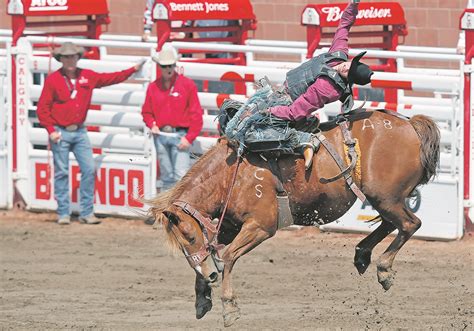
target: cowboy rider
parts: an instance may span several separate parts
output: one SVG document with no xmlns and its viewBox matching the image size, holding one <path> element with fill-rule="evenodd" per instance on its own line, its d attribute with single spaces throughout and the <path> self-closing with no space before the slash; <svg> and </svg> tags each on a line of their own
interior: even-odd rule
<svg viewBox="0 0 474 331">
<path fill-rule="evenodd" d="M 358 10 L 358 4 L 360 0 L 350 0 L 341 18 L 330 48 L 328 52 L 319 55 L 304 63 L 287 73 L 285 84 L 285 90 L 294 102 L 287 106 L 275 106 L 268 109 L 269 113 L 279 118 L 291 121 L 296 121 L 306 118 L 326 104 L 339 100 L 343 103 L 343 111 L 349 111 L 353 105 L 352 94 L 352 85 L 355 83 L 359 85 L 367 85 L 371 80 L 372 70 L 365 64 L 359 61 L 366 52 L 362 52 L 353 58 L 352 61 L 348 61 L 348 37 L 350 28 L 354 24 Z M 305 164 L 306 170 L 310 167 L 315 148 L 307 144 L 304 148 Z"/>
</svg>

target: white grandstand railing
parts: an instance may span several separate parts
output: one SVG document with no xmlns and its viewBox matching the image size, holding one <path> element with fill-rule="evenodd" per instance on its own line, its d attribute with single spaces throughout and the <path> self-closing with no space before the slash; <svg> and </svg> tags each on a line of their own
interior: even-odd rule
<svg viewBox="0 0 474 331">
<path fill-rule="evenodd" d="M 139 155 L 145 154 L 144 149 L 148 137 L 131 134 L 103 133 L 105 132 L 87 132 L 93 148 L 105 148 L 113 150 L 120 150 L 124 153 Z M 197 139 L 191 148 L 191 152 L 200 155 L 212 147 L 216 143 L 216 138 L 210 137 L 199 137 Z M 29 127 L 29 134 L 31 143 L 35 145 L 42 145 L 46 146 L 48 143 L 48 136 L 47 131 L 42 128 L 37 128 Z M 125 159 L 129 158 L 128 154 Z"/>
<path fill-rule="evenodd" d="M 396 50 L 402 52 L 416 52 L 423 53 L 442 54 L 457 54 L 456 49 L 457 48 L 436 47 L 418 46 L 414 46 L 400 45 L 398 46 L 397 46 Z"/>
<path fill-rule="evenodd" d="M 186 75 L 193 79 L 220 81 L 224 74 L 231 72 L 237 73 L 242 77 L 252 77 L 256 80 L 267 77 L 272 83 L 281 84 L 285 80 L 287 71 L 283 69 L 267 68 L 248 66 L 222 65 L 186 62 L 178 62 L 178 66 L 183 68 Z M 376 72 L 371 79 L 395 84 L 398 82 L 411 82 L 411 89 L 424 92 L 448 92 L 459 91 L 461 80 L 457 77 L 446 76 L 441 80 L 434 80 L 432 75 L 390 73 L 382 72 Z M 135 64 L 133 62 L 101 61 L 101 71 L 107 72 L 122 70 Z M 35 72 L 46 72 L 49 70 L 50 62 L 48 58 L 42 57 L 33 57 Z M 80 61 L 80 66 L 86 68 L 91 68 L 95 66 L 97 60 L 86 60 L 84 59 Z M 151 72 L 151 62 L 147 62 L 147 66 L 144 71 Z M 54 70 L 59 68 L 59 64 L 55 62 L 50 66 Z M 371 83 L 365 86 L 359 86 L 359 88 L 366 89 L 371 87 Z"/>
<path fill-rule="evenodd" d="M 299 54 L 306 52 L 307 46 L 307 42 L 276 40 L 269 40 L 249 39 L 246 46 L 257 47 L 262 46 L 266 48 L 242 48 L 242 45 L 233 45 L 214 43 L 202 43 L 174 42 L 174 45 L 179 48 L 222 51 L 229 52 L 249 52 L 256 51 L 264 53 L 267 52 L 277 54 L 281 49 L 284 54 Z M 369 50 L 367 56 L 371 56 L 379 58 L 397 58 L 431 60 L 453 60 L 452 55 L 456 61 L 463 58 L 457 54 L 455 48 L 430 47 L 420 46 L 411 46 L 399 45 L 396 52 Z M 62 43 L 66 41 L 73 41 L 88 46 L 97 46 L 137 48 L 147 49 L 156 47 L 157 37 L 151 36 L 149 42 L 142 42 L 140 36 L 126 35 L 116 35 L 104 34 L 100 36 L 100 41 L 96 40 L 85 41 L 84 39 L 76 38 L 66 38 L 54 37 L 54 43 Z M 11 41 L 11 30 L 7 29 L 0 29 L 0 41 Z M 51 38 L 40 36 L 31 36 L 28 38 L 40 38 L 38 39 L 30 39 L 35 42 L 50 42 Z M 322 43 L 322 47 L 317 52 L 322 52 L 327 51 L 327 43 Z M 350 49 L 350 55 L 358 54 L 361 51 L 357 49 Z M 42 34 L 43 32 L 26 30 L 25 33 L 30 34 Z M 293 49 L 289 53 L 287 48 Z M 448 55 L 448 57 L 440 56 L 441 55 Z M 134 46 L 130 44 L 139 44 Z"/>
<path fill-rule="evenodd" d="M 253 74 L 256 80 L 265 76 L 276 83 L 280 83 L 285 79 L 286 70 L 280 69 L 271 69 L 248 66 L 235 66 L 191 63 L 181 61 L 178 65 L 183 67 L 187 76 L 194 79 L 220 80 L 221 75 L 229 71 L 237 72 L 243 76 Z M 433 71 L 424 75 L 418 74 L 376 73 L 374 79 L 382 80 L 389 77 L 391 82 L 404 81 L 414 82 L 412 90 L 425 91 L 434 91 L 444 93 L 451 93 L 459 89 L 459 79 L 453 75 L 453 72 L 445 73 L 442 82 L 433 79 Z M 144 99 L 144 93 L 143 86 L 136 84 L 126 84 L 126 90 L 120 85 L 95 91 L 93 102 L 101 104 L 132 105 L 140 105 Z M 436 100 L 426 98 L 432 101 L 432 105 L 410 105 L 398 104 L 397 109 L 400 113 L 410 116 L 417 113 L 434 116 L 440 120 L 449 121 L 453 120 L 452 104 L 444 99 Z M 199 97 L 203 107 L 207 109 L 218 109 L 217 99 L 219 95 L 210 93 L 199 93 Z M 113 71 L 122 69 L 133 64 L 133 62 L 101 61 L 101 71 Z M 49 65 L 49 59 L 42 57 L 34 57 L 36 72 L 45 72 Z M 452 159 L 443 154 L 441 169 L 455 169 Z M 339 108 L 338 102 L 325 107 L 325 111 L 330 115 L 338 114 Z M 455 140 L 449 130 L 444 130 L 442 144 L 447 144 Z M 205 129 L 215 130 L 216 124 L 212 116 L 205 120 Z M 94 67 L 97 61 L 93 60 L 81 60 L 81 67 Z M 230 98 L 245 101 L 245 96 L 234 95 Z M 93 118 L 95 112 L 91 112 L 91 124 L 96 123 Z M 33 95 L 38 95 L 39 91 L 32 88 Z M 385 106 L 381 103 L 371 108 L 377 108 Z M 151 63 L 148 63 L 148 71 L 151 71 Z M 442 71 L 438 71 L 436 75 L 441 75 Z M 59 63 L 54 65 L 59 68 Z M 136 119 L 138 122 L 138 114 Z"/>
<path fill-rule="evenodd" d="M 239 45 L 213 43 L 183 42 L 177 41 L 172 43 L 175 47 L 179 49 L 183 48 L 191 50 L 202 50 L 246 53 L 248 52 L 274 54 L 290 54 L 301 55 L 307 51 L 301 48 L 277 47 L 261 46 Z M 366 57 L 385 58 L 396 58 L 411 59 L 445 61 L 459 61 L 463 59 L 462 55 L 453 54 L 435 53 L 408 52 L 390 51 L 368 50 Z M 54 37 L 54 43 L 61 44 L 65 42 L 72 41 L 78 45 L 85 46 L 124 48 L 139 49 L 150 49 L 150 43 L 143 43 L 109 40 L 97 40 L 69 38 Z M 41 36 L 27 36 L 27 40 L 34 43 L 45 43 L 52 42 L 52 38 Z M 349 49 L 349 55 L 355 55 L 362 51 L 361 49 Z M 317 50 L 317 53 L 328 52 L 327 46 Z"/>
<path fill-rule="evenodd" d="M 219 80 L 222 75 L 228 71 L 239 72 L 242 76 L 252 74 L 257 79 L 267 76 L 273 83 L 280 83 L 285 79 L 286 69 L 272 69 L 247 66 L 231 66 L 180 62 L 179 65 L 183 67 L 187 76 L 196 79 Z M 454 70 L 448 71 L 439 69 L 431 72 L 421 71 L 428 74 L 423 75 L 418 71 L 413 74 L 376 73 L 373 79 L 382 80 L 390 77 L 390 81 L 413 81 L 419 83 L 412 88 L 421 91 L 435 91 L 441 93 L 450 93 L 458 88 L 459 81 Z M 140 105 L 143 101 L 143 95 L 142 86 L 135 84 L 128 84 L 128 91 L 114 92 L 115 87 L 97 92 L 93 102 L 100 103 L 110 103 L 118 105 L 129 104 Z M 411 111 L 405 111 L 402 104 L 396 107 L 402 113 L 411 113 L 422 112 L 433 114 L 445 120 L 449 120 L 449 113 L 439 105 L 450 106 L 449 102 L 444 99 L 436 100 L 425 98 L 431 101 L 432 106 L 419 107 L 411 106 Z M 267 51 L 269 46 L 243 49 L 239 46 L 233 45 L 226 45 L 208 44 L 204 48 L 210 50 L 226 50 L 235 49 L 239 51 L 260 50 Z M 128 62 L 101 61 L 101 71 L 114 71 L 123 69 L 134 64 L 134 62 Z M 200 93 L 200 99 L 205 109 L 217 109 L 217 94 Z M 48 58 L 40 57 L 34 57 L 36 72 L 46 72 L 49 68 L 50 62 Z M 407 54 L 403 55 L 398 52 L 383 52 L 384 56 L 374 51 L 368 53 L 384 57 L 397 56 L 401 59 L 408 58 L 419 58 L 419 55 Z M 461 56 L 441 54 L 432 55 L 427 58 L 435 58 L 441 61 L 446 60 L 458 60 Z M 100 42 L 100 46 L 121 47 L 125 46 L 123 41 L 111 41 L 107 43 Z M 194 47 L 202 49 L 203 45 L 199 43 L 181 43 L 177 42 L 176 46 L 184 46 L 190 50 Z M 73 40 L 77 43 L 91 46 L 95 45 L 99 46 L 99 41 L 83 40 Z M 95 66 L 95 60 L 81 60 L 81 67 Z M 33 41 L 46 41 L 50 38 L 40 37 L 27 37 Z M 433 81 L 433 74 L 443 76 L 443 82 Z M 55 42 L 62 42 L 70 40 L 70 38 L 56 38 Z M 244 100 L 243 96 L 234 95 L 230 98 Z M 141 44 L 130 47 L 149 48 L 149 46 Z M 282 50 L 271 46 L 272 52 L 277 53 Z M 53 61 L 53 70 L 59 68 L 59 64 Z M 33 87 L 32 94 L 40 93 Z M 294 53 L 302 53 L 301 49 Z M 122 58 L 131 59 L 128 56 Z M 413 71 L 407 70 L 407 72 L 413 73 Z M 131 43 L 127 42 L 127 47 Z M 424 53 L 423 58 L 427 57 Z"/>
</svg>

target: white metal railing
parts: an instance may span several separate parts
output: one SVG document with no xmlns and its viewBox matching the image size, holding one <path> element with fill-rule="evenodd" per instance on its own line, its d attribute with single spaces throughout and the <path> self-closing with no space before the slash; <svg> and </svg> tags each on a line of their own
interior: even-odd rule
<svg viewBox="0 0 474 331">
<path fill-rule="evenodd" d="M 414 72 L 407 69 L 404 74 L 377 72 L 372 78 L 394 82 L 412 82 L 412 90 L 427 91 L 439 93 L 451 93 L 459 89 L 459 81 L 455 70 L 445 71 L 438 69 L 436 71 Z M 243 77 L 247 75 L 252 75 L 257 79 L 267 76 L 273 83 L 282 83 L 288 70 L 253 66 L 236 66 L 181 62 L 178 65 L 183 69 L 187 76 L 194 79 L 220 80 L 223 74 L 230 71 L 239 73 Z M 123 86 L 119 85 L 95 91 L 93 102 L 101 104 L 124 105 L 141 105 L 144 98 L 143 86 L 136 84 L 127 84 Z M 402 102 L 397 107 L 398 111 L 404 114 L 411 115 L 418 113 L 435 116 L 440 120 L 451 121 L 453 116 L 451 100 L 427 98 L 425 99 L 430 101 L 430 105 L 413 104 L 406 108 Z M 114 71 L 124 69 L 124 67 L 131 66 L 134 62 L 101 61 L 101 71 Z M 199 97 L 204 109 L 217 109 L 217 95 L 210 93 L 200 93 Z M 35 67 L 35 72 L 45 72 L 49 65 L 48 59 L 43 57 L 34 57 Z M 81 60 L 81 66 L 93 68 L 97 62 L 93 60 Z M 338 103 L 326 106 L 325 110 L 330 114 L 338 111 Z M 446 133 L 443 137 L 443 143 L 456 140 Z M 184 43 L 187 49 L 192 48 L 191 45 L 202 47 L 200 43 Z M 230 98 L 245 100 L 245 96 L 234 95 Z M 434 75 L 443 77 L 442 81 L 433 79 Z M 147 71 L 152 71 L 152 65 L 149 61 Z M 33 96 L 40 93 L 33 88 L 32 92 Z M 217 45 L 211 44 L 208 49 L 213 49 Z M 445 61 L 446 53 L 440 59 Z M 233 47 L 236 45 L 225 45 L 224 47 Z M 458 57 L 450 55 L 450 60 Z M 55 62 L 53 68 L 60 67 Z M 214 123 L 211 119 L 205 123 Z M 123 40 L 117 43 L 122 46 Z M 128 56 L 121 59 L 132 59 Z M 414 97 L 413 101 L 420 100 Z M 84 39 L 84 43 L 90 42 Z"/>
<path fill-rule="evenodd" d="M 10 157 L 8 151 L 8 139 L 9 127 L 8 123 L 9 113 L 9 107 L 7 97 L 8 86 L 7 79 L 7 60 L 0 52 L 0 169 L 1 173 L 0 180 L 0 187 L 3 187 L 0 191 L 0 208 L 11 208 L 12 204 L 12 191 L 13 193 L 11 178 Z"/>
<path fill-rule="evenodd" d="M 462 56 L 455 54 L 449 49 L 431 52 L 416 48 L 403 48 L 393 52 L 369 50 L 368 56 L 383 58 L 396 58 L 400 69 L 400 73 L 390 73 L 376 72 L 374 79 L 393 83 L 410 82 L 412 90 L 432 92 L 434 97 L 423 97 L 403 96 L 397 105 L 389 105 L 400 113 L 409 116 L 416 114 L 423 114 L 435 117 L 442 128 L 441 172 L 455 176 L 459 169 L 459 128 L 461 115 L 458 99 L 463 87 L 459 69 L 411 68 L 405 66 L 405 60 L 411 59 L 434 60 L 442 62 L 455 61 L 461 62 Z M 138 84 L 125 83 L 93 91 L 92 103 L 102 105 L 102 111 L 90 111 L 86 120 L 87 125 L 102 126 L 101 132 L 90 132 L 89 136 L 94 147 L 99 147 L 108 151 L 107 157 L 113 157 L 124 160 L 123 153 L 129 152 L 128 158 L 142 158 L 147 156 L 145 151 L 149 151 L 150 140 L 141 120 L 140 109 L 143 102 L 146 87 L 157 67 L 149 60 Z M 179 67 L 189 78 L 220 81 L 223 75 L 229 72 L 236 72 L 242 77 L 248 76 L 257 79 L 267 76 L 273 83 L 279 84 L 283 82 L 288 68 L 296 66 L 300 62 L 256 61 L 251 60 L 248 66 L 234 66 L 184 62 L 179 62 Z M 177 48 L 242 52 L 249 54 L 263 53 L 304 55 L 306 51 L 302 44 L 286 45 L 275 43 L 278 47 L 274 47 L 268 42 L 251 41 L 246 45 L 230 45 L 174 42 Z M 84 46 L 97 46 L 104 50 L 108 47 L 150 50 L 156 45 L 139 42 L 135 36 L 119 38 L 111 37 L 105 40 L 91 40 L 68 38 L 54 38 L 55 43 L 71 41 Z M 103 72 L 122 70 L 135 64 L 140 56 L 105 55 L 103 60 L 80 60 L 80 66 Z M 203 107 L 210 110 L 217 109 L 222 96 L 216 93 L 199 93 L 199 98 Z M 34 73 L 47 73 L 49 68 L 49 58 L 33 54 L 29 58 Z M 44 129 L 29 127 L 28 132 L 32 144 L 43 145 L 47 143 L 47 134 Z M 199 137 L 193 146 L 192 151 L 199 154 L 211 147 L 215 142 L 215 138 Z M 216 132 L 217 124 L 213 115 L 204 115 L 204 131 Z M 326 106 L 322 111 L 331 116 L 339 113 L 340 103 L 336 102 Z M 29 90 L 31 101 L 37 101 L 42 87 L 30 84 Z M 50 42 L 49 38 L 36 36 L 25 38 L 31 42 Z M 365 104 L 365 108 L 384 108 L 386 103 L 374 103 L 369 101 Z M 246 100 L 245 95 L 231 95 L 231 99 Z M 59 64 L 52 60 L 52 70 L 59 68 Z M 351 55 L 357 54 L 360 50 L 351 49 Z M 4 57 L 0 51 L 0 68 Z M 362 101 L 356 101 L 355 107 L 361 106 Z M 39 155 L 45 151 L 33 151 Z M 109 154 L 115 150 L 121 153 Z"/>
</svg>

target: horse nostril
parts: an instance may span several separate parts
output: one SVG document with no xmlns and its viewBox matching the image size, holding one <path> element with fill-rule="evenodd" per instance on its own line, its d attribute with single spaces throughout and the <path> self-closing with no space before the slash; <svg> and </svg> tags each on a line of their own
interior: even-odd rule
<svg viewBox="0 0 474 331">
<path fill-rule="evenodd" d="M 218 273 L 216 272 L 212 272 L 209 277 L 209 278 L 210 283 L 213 283 L 217 281 L 218 277 Z"/>
</svg>

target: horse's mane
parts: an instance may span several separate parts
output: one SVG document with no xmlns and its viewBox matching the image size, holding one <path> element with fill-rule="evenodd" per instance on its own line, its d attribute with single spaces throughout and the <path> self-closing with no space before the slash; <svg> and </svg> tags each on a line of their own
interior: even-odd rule
<svg viewBox="0 0 474 331">
<path fill-rule="evenodd" d="M 158 195 L 154 198 L 144 201 L 151 207 L 147 213 L 154 218 L 155 222 L 154 226 L 161 224 L 166 231 L 168 247 L 170 251 L 175 253 L 179 251 L 181 246 L 176 237 L 171 230 L 172 230 L 172 224 L 168 218 L 163 212 L 167 208 L 171 205 L 172 202 L 178 199 L 186 188 L 189 181 L 202 171 L 202 167 L 218 152 L 220 144 L 227 144 L 226 140 L 220 137 L 218 143 L 201 156 L 185 175 L 174 187 Z"/>
<path fill-rule="evenodd" d="M 158 223 L 162 223 L 163 219 L 161 216 L 163 211 L 175 200 L 182 194 L 186 187 L 189 180 L 194 178 L 198 174 L 202 171 L 202 165 L 204 164 L 215 155 L 218 150 L 219 144 L 218 143 L 201 156 L 180 181 L 171 189 L 166 191 L 147 201 L 147 205 L 148 204 L 152 206 L 148 213 L 155 217 L 155 218 Z M 219 143 L 223 139 L 219 139 Z"/>
</svg>

